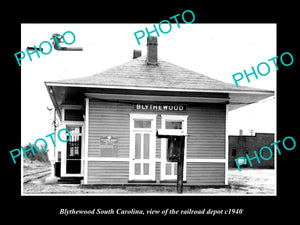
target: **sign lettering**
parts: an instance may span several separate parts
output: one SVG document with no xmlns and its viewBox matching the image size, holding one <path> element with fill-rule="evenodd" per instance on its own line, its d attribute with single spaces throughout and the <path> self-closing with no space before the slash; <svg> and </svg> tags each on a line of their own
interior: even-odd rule
<svg viewBox="0 0 300 225">
<path fill-rule="evenodd" d="M 144 111 L 176 111 L 185 112 L 186 110 L 186 105 L 182 104 L 134 104 L 134 108 L 135 110 Z"/>
</svg>

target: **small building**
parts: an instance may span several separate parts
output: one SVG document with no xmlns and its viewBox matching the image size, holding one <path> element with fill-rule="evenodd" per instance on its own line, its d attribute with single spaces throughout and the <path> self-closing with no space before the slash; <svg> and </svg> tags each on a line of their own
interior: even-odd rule
<svg viewBox="0 0 300 225">
<path fill-rule="evenodd" d="M 255 136 L 243 135 L 229 135 L 229 153 L 228 157 L 229 161 L 229 168 L 236 168 L 235 159 L 239 157 L 246 157 L 247 153 L 250 159 L 255 156 L 253 152 L 255 151 L 258 153 L 263 146 L 267 146 L 271 148 L 273 152 L 273 157 L 274 155 L 274 146 L 269 145 L 274 142 L 274 133 L 255 133 Z M 252 168 L 267 168 L 274 169 L 274 157 L 268 160 L 259 160 L 262 162 L 258 163 L 256 159 L 252 160 L 251 162 L 253 166 Z M 266 158 L 270 156 L 270 151 L 262 151 L 262 156 Z M 246 158 L 246 163 L 241 167 L 250 167 L 250 166 Z"/>
<path fill-rule="evenodd" d="M 67 128 L 71 133 L 71 139 L 67 143 L 57 142 L 55 158 L 57 167 L 56 175 L 62 178 L 77 177 L 82 180 L 82 184 L 136 184 L 155 183 L 159 185 L 176 183 L 177 171 L 176 162 L 167 162 L 167 145 L 166 138 L 157 138 L 157 130 L 161 129 L 166 133 L 178 132 L 185 136 L 183 177 L 185 185 L 223 185 L 228 184 L 228 176 L 227 119 L 228 111 L 255 102 L 273 95 L 273 91 L 264 90 L 247 87 L 236 87 L 235 85 L 222 82 L 162 60 L 157 58 L 158 46 L 156 36 L 147 41 L 147 56 L 141 56 L 141 52 L 135 50 L 134 57 L 131 61 L 91 76 L 55 81 L 47 81 L 45 84 L 60 121 L 60 128 Z"/>
</svg>

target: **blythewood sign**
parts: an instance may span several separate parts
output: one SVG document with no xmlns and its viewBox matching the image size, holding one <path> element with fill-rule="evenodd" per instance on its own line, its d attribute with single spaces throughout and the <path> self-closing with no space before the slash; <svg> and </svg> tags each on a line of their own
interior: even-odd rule
<svg viewBox="0 0 300 225">
<path fill-rule="evenodd" d="M 182 104 L 145 104 L 135 103 L 134 106 L 134 110 L 143 111 L 176 111 L 185 112 L 186 110 L 186 105 Z"/>
</svg>

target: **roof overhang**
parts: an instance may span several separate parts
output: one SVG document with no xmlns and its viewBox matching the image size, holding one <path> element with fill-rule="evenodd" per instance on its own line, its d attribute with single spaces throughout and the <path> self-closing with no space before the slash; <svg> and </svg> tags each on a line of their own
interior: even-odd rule
<svg viewBox="0 0 300 225">
<path fill-rule="evenodd" d="M 249 90 L 235 89 L 237 90 L 209 90 L 179 89 L 160 88 L 112 86 L 90 85 L 68 84 L 53 82 L 45 82 L 46 87 L 53 104 L 58 111 L 60 116 L 60 110 L 63 105 L 83 105 L 85 97 L 105 100 L 109 100 L 131 102 L 142 101 L 165 102 L 205 103 L 218 103 L 229 104 L 229 110 L 233 110 L 243 106 L 251 104 L 274 95 L 274 91 L 257 89 Z"/>
<path fill-rule="evenodd" d="M 229 96 L 230 99 L 229 104 L 229 110 L 233 110 L 250 104 L 255 103 L 264 99 L 274 96 L 274 91 L 271 91 L 267 90 L 269 91 L 255 92 L 248 92 L 234 93 L 230 93 Z"/>
</svg>

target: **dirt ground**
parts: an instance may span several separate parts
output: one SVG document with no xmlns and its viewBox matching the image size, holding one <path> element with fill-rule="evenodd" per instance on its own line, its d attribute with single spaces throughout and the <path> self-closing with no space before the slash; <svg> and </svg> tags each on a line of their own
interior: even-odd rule
<svg viewBox="0 0 300 225">
<path fill-rule="evenodd" d="M 229 178 L 229 187 L 213 188 L 209 188 L 201 187 L 193 189 L 184 189 L 183 194 L 190 195 L 275 195 L 276 179 L 276 175 L 275 170 L 269 169 L 244 169 L 240 172 L 236 169 L 229 169 L 228 180 Z M 91 189 L 82 187 L 77 184 L 45 184 L 45 178 L 33 183 L 28 183 L 23 185 L 23 194 L 36 195 L 50 195 L 54 194 L 67 195 L 112 195 L 116 194 L 125 195 L 177 195 L 176 187 L 172 187 L 164 190 L 154 190 L 150 188 L 142 189 L 137 187 L 131 188 L 111 188 Z"/>
</svg>

